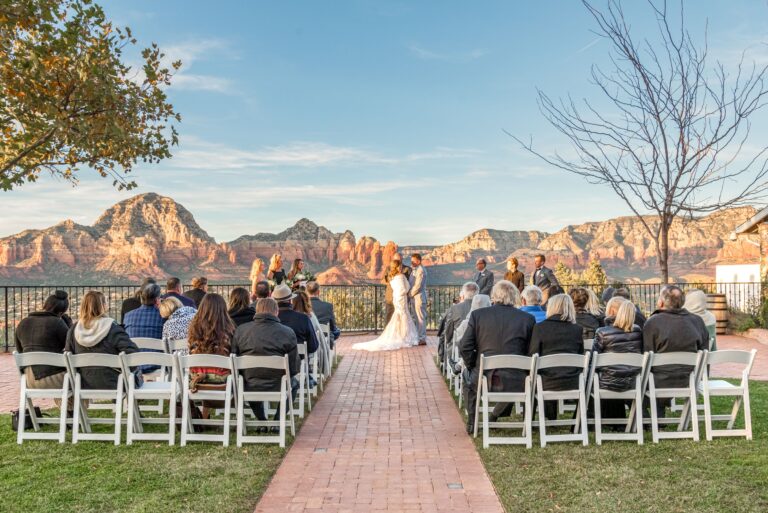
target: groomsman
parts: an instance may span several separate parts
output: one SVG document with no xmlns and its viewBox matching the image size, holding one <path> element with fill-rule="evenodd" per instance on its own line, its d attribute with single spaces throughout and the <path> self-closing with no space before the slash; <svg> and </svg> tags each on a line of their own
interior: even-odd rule
<svg viewBox="0 0 768 513">
<path fill-rule="evenodd" d="M 559 283 L 553 271 L 544 265 L 546 261 L 545 255 L 541 254 L 535 256 L 534 262 L 536 267 L 536 269 L 531 278 L 531 284 L 537 286 L 542 290 L 543 296 L 542 304 L 546 304 L 550 294 L 550 288 L 553 286 L 559 286 Z"/>
<path fill-rule="evenodd" d="M 389 282 L 389 277 L 387 273 L 385 273 L 382 283 L 386 284 L 385 300 L 386 306 L 386 324 L 388 324 L 394 314 L 393 293 L 391 285 Z M 401 270 L 409 284 L 412 270 L 411 268 L 402 264 L 402 257 L 399 253 L 393 254 L 392 260 L 400 263 Z"/>
<path fill-rule="evenodd" d="M 422 265 L 422 256 L 418 253 L 414 253 L 411 258 L 412 269 L 410 281 L 411 287 L 409 293 L 415 313 L 417 328 L 419 339 L 419 345 L 426 345 L 426 328 L 427 306 L 427 285 L 426 287 L 427 278 L 426 271 Z"/>
<path fill-rule="evenodd" d="M 492 272 L 487 269 L 487 264 L 485 259 L 481 258 L 477 260 L 476 265 L 477 272 L 474 277 L 473 281 L 479 286 L 479 294 L 490 295 L 494 284 L 494 276 Z"/>
</svg>

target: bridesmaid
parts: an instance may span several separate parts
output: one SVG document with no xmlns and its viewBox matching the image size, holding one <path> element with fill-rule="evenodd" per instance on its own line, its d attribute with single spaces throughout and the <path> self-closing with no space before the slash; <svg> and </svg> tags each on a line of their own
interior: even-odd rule
<svg viewBox="0 0 768 513">
<path fill-rule="evenodd" d="M 266 277 L 264 273 L 264 263 L 262 259 L 256 257 L 253 261 L 250 273 L 251 289 L 251 295 L 253 299 L 256 295 L 256 284 L 261 281 L 265 281 Z"/>
<path fill-rule="evenodd" d="M 267 275 L 267 279 L 273 280 L 276 286 L 282 284 L 286 279 L 286 274 L 283 268 L 282 256 L 278 253 L 276 253 L 271 256 L 269 268 Z"/>
</svg>

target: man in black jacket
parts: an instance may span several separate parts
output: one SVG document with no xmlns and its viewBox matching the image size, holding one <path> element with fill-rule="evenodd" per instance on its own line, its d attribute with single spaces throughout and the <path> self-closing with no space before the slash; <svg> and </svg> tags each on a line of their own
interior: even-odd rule
<svg viewBox="0 0 768 513">
<path fill-rule="evenodd" d="M 685 294 L 678 286 L 665 286 L 660 293 L 656 311 L 647 320 L 643 328 L 643 343 L 645 352 L 651 351 L 655 353 L 678 352 L 695 352 L 708 349 L 709 341 L 709 335 L 702 319 L 698 316 L 690 313 L 683 308 L 685 301 Z M 661 388 L 687 388 L 692 367 L 683 365 L 670 365 L 656 368 L 653 374 L 655 385 Z M 659 401 L 659 415 L 663 416 L 667 401 Z"/>
<path fill-rule="evenodd" d="M 503 280 L 495 284 L 490 295 L 494 306 L 476 310 L 470 314 L 467 328 L 460 342 L 460 352 L 465 364 L 464 381 L 465 398 L 469 415 L 466 432 L 471 433 L 474 425 L 475 406 L 478 392 L 477 388 L 480 356 L 511 355 L 527 355 L 535 321 L 533 316 L 518 309 L 514 306 L 516 288 L 511 282 Z M 526 371 L 500 369 L 489 371 L 485 374 L 489 381 L 490 391 L 501 391 L 516 392 L 523 391 Z M 511 410 L 511 404 L 500 403 L 495 406 L 492 419 L 508 415 Z"/>
<path fill-rule="evenodd" d="M 438 334 L 440 343 L 438 348 L 438 352 L 441 362 L 454 357 L 451 354 L 445 355 L 445 348 L 453 342 L 454 333 L 461 323 L 469 314 L 473 297 L 478 294 L 479 286 L 474 282 L 466 282 L 462 287 L 460 294 L 460 301 L 451 306 L 445 315 L 444 320 L 444 328 L 442 334 Z"/>
<path fill-rule="evenodd" d="M 331 339 L 331 348 L 333 348 L 341 333 L 336 323 L 334 308 L 333 304 L 320 299 L 320 285 L 315 281 L 309 281 L 306 290 L 311 299 L 312 309 L 316 316 L 320 324 L 328 324 L 330 329 Z"/>
<path fill-rule="evenodd" d="M 257 300 L 256 313 L 253 321 L 245 323 L 238 327 L 233 337 L 231 345 L 231 352 L 239 356 L 247 355 L 262 356 L 281 356 L 288 355 L 291 378 L 292 395 L 294 398 L 300 384 L 294 376 L 298 374 L 300 369 L 300 360 L 298 355 L 296 335 L 289 327 L 282 325 L 278 316 L 278 305 L 272 298 L 266 298 Z M 243 371 L 246 391 L 279 391 L 284 371 L 275 369 L 249 369 Z M 261 402 L 248 403 L 258 420 L 266 420 L 266 415 Z"/>
</svg>

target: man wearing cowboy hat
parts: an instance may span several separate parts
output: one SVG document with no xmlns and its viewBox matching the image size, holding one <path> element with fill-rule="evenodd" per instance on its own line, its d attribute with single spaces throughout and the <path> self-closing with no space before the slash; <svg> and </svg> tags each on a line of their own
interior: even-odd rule
<svg viewBox="0 0 768 513">
<path fill-rule="evenodd" d="M 314 330 L 310 317 L 302 312 L 298 312 L 293 309 L 292 300 L 295 295 L 289 286 L 285 284 L 280 284 L 272 291 L 272 298 L 278 303 L 279 311 L 278 316 L 282 324 L 292 329 L 296 335 L 298 345 L 306 342 L 308 355 L 314 354 L 319 347 L 319 341 Z M 314 378 L 310 376 L 310 382 L 314 382 Z"/>
</svg>

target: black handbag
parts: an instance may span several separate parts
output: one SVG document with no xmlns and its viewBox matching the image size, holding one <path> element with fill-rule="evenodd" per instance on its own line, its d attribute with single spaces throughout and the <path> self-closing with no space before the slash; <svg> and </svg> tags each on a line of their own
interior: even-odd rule
<svg viewBox="0 0 768 513">
<path fill-rule="evenodd" d="M 20 414 L 19 415 L 19 410 L 13 410 L 11 413 L 12 430 L 16 432 L 18 431 Z M 25 408 L 24 429 L 27 430 L 33 428 L 32 420 L 28 410 Z M 35 413 L 38 418 L 43 416 L 43 415 L 39 407 L 35 406 Z"/>
</svg>

